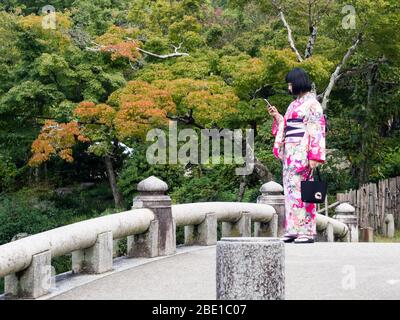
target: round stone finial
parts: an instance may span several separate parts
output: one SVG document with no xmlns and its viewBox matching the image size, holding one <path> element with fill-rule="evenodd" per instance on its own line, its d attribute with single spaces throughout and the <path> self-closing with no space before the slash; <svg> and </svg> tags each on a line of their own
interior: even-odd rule
<svg viewBox="0 0 400 320">
<path fill-rule="evenodd" d="M 137 191 L 144 192 L 164 192 L 168 190 L 168 186 L 165 182 L 158 178 L 153 175 L 143 180 L 137 184 Z"/>
<path fill-rule="evenodd" d="M 278 183 L 274 181 L 270 181 L 268 182 L 263 184 L 260 188 L 260 192 L 263 194 L 272 194 L 270 193 L 278 194 L 283 193 L 284 190 L 282 186 Z"/>
<path fill-rule="evenodd" d="M 335 208 L 335 212 L 337 213 L 352 214 L 355 212 L 355 208 L 351 205 L 349 203 L 345 202 L 340 204 Z"/>
</svg>

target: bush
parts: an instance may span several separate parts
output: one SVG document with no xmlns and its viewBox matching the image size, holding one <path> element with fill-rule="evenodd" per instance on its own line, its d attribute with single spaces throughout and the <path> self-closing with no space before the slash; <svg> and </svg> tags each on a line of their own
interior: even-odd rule
<svg viewBox="0 0 400 320">
<path fill-rule="evenodd" d="M 398 176 L 400 175 L 400 146 L 396 146 L 394 147 L 388 147 L 382 151 L 384 152 L 381 164 L 377 165 L 372 175 L 374 177 L 382 179 Z"/>
<path fill-rule="evenodd" d="M 216 165 L 205 168 L 201 165 L 192 168 L 192 175 L 196 177 L 187 177 L 183 180 L 182 185 L 173 192 L 170 193 L 174 203 L 188 203 L 214 201 L 237 201 L 237 192 L 239 185 L 239 176 L 235 176 L 234 167 L 230 165 Z"/>
</svg>

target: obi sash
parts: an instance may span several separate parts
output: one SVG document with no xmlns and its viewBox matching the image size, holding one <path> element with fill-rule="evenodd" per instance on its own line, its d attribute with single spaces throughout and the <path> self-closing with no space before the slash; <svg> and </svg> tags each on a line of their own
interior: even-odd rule
<svg viewBox="0 0 400 320">
<path fill-rule="evenodd" d="M 287 119 L 285 129 L 284 127 L 285 142 L 298 142 L 304 136 L 305 132 L 305 125 L 302 118 L 299 118 L 295 119 Z"/>
</svg>

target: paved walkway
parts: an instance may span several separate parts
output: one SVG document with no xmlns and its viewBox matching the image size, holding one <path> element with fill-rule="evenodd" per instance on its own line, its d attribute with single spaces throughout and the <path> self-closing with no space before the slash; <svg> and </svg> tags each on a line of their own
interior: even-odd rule
<svg viewBox="0 0 400 320">
<path fill-rule="evenodd" d="M 400 299 L 400 243 L 328 243 L 322 242 L 311 244 L 285 244 L 286 268 L 286 299 Z M 163 300 L 174 299 L 215 299 L 215 268 L 215 246 L 208 247 L 179 247 L 176 255 L 168 257 L 159 257 L 151 259 L 121 259 L 115 263 L 115 270 L 104 275 L 82 275 L 66 276 L 64 280 L 58 281 L 56 290 L 44 299 L 159 299 Z"/>
</svg>

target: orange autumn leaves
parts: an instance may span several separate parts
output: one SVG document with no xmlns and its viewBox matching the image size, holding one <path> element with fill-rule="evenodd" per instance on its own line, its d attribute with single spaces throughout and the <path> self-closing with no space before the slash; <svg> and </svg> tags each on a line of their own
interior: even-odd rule
<svg viewBox="0 0 400 320">
<path fill-rule="evenodd" d="M 197 122 L 207 127 L 237 112 L 236 104 L 240 101 L 230 88 L 223 84 L 215 81 L 184 79 L 178 79 L 169 81 L 155 81 L 151 84 L 143 81 L 131 81 L 124 87 L 111 94 L 106 104 L 97 104 L 87 101 L 79 103 L 72 114 L 76 120 L 68 123 L 58 123 L 54 121 L 46 121 L 38 137 L 32 144 L 32 156 L 29 162 L 29 166 L 37 166 L 54 156 L 58 156 L 67 161 L 73 161 L 72 148 L 77 142 L 104 143 L 109 144 L 113 140 L 117 139 L 123 141 L 132 137 L 144 140 L 149 130 L 153 128 L 161 128 L 166 126 L 173 115 L 186 116 L 191 109 Z"/>
<path fill-rule="evenodd" d="M 119 105 L 119 109 L 114 122 L 116 130 L 118 134 L 118 138 L 122 140 L 131 136 L 144 137 L 150 127 L 159 127 L 168 123 L 167 114 L 172 115 L 176 113 L 176 105 L 173 100 L 170 93 L 166 90 L 160 89 L 148 83 L 140 81 L 130 81 L 126 87 L 115 92 L 109 97 L 109 102 Z"/>
<path fill-rule="evenodd" d="M 74 116 L 78 118 L 81 123 L 86 124 L 99 124 L 108 126 L 112 126 L 114 118 L 116 113 L 115 109 L 110 106 L 106 104 L 96 104 L 92 102 L 88 102 L 84 101 L 77 106 L 74 111 Z"/>
<path fill-rule="evenodd" d="M 72 147 L 78 142 L 90 142 L 91 140 L 85 133 L 85 128 L 91 124 L 97 124 L 111 126 L 116 111 L 111 107 L 105 104 L 101 104 L 97 105 L 92 102 L 81 102 L 74 111 L 74 116 L 80 120 L 67 123 L 60 123 L 51 120 L 47 120 L 42 128 L 40 133 L 36 140 L 32 143 L 31 150 L 33 154 L 28 163 L 29 166 L 37 166 L 49 160 L 51 156 L 56 155 L 68 162 L 73 162 L 72 151 Z"/>
<path fill-rule="evenodd" d="M 239 100 L 232 87 L 227 86 L 223 81 L 213 80 L 195 80 L 188 78 L 182 78 L 170 81 L 168 80 L 155 80 L 152 84 L 171 93 L 172 96 L 178 107 L 178 114 L 187 114 L 190 110 L 196 122 L 206 127 L 211 127 L 214 125 L 221 126 L 225 125 L 224 120 L 228 119 L 231 115 L 235 115 L 238 111 L 237 106 Z"/>
<path fill-rule="evenodd" d="M 105 52 L 111 52 L 111 60 L 115 60 L 119 58 L 127 58 L 131 61 L 135 61 L 141 57 L 141 55 L 138 51 L 137 48 L 139 47 L 137 43 L 134 41 L 124 41 L 126 42 L 122 42 L 115 44 L 106 45 L 100 48 L 100 51 Z"/>
<path fill-rule="evenodd" d="M 52 155 L 57 155 L 64 160 L 68 162 L 73 162 L 72 151 L 72 147 L 79 141 L 87 143 L 88 139 L 80 133 L 80 130 L 77 122 L 73 121 L 68 123 L 58 123 L 51 120 L 47 120 L 38 137 L 32 144 L 31 149 L 33 154 L 28 163 L 29 166 L 37 166 L 44 162 L 48 161 Z"/>
<path fill-rule="evenodd" d="M 130 61 L 133 62 L 139 59 L 141 55 L 138 49 L 142 43 L 140 41 L 131 39 L 131 37 L 134 37 L 138 35 L 140 31 L 135 28 L 130 28 L 126 29 L 116 26 L 112 26 L 106 33 L 98 37 L 96 41 L 100 46 L 100 52 L 106 52 L 111 53 L 111 60 L 115 60 L 119 58 L 126 58 Z"/>
<path fill-rule="evenodd" d="M 118 104 L 114 107 L 107 104 L 98 104 L 86 101 L 79 103 L 72 114 L 78 120 L 67 123 L 58 123 L 50 120 L 46 121 L 38 137 L 32 144 L 31 150 L 33 154 L 28 164 L 32 166 L 37 166 L 44 162 L 49 160 L 51 156 L 58 156 L 68 162 L 73 162 L 72 147 L 78 142 L 99 142 L 110 138 L 110 133 L 115 135 L 113 138 L 122 140 L 129 137 L 135 137 L 143 139 L 150 128 L 163 126 L 168 122 L 167 113 L 175 113 L 175 105 L 170 94 L 165 90 L 161 90 L 143 81 L 132 81 L 124 88 L 116 92 L 114 96 L 118 95 Z"/>
</svg>

